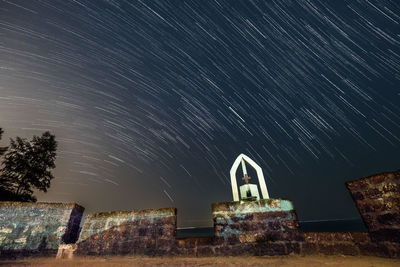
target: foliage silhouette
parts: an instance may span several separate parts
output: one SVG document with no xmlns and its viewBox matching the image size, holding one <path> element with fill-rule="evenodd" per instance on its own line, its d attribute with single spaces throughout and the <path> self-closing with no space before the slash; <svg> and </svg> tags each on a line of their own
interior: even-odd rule
<svg viewBox="0 0 400 267">
<path fill-rule="evenodd" d="M 4 155 L 0 171 L 0 200 L 36 202 L 36 199 L 33 195 L 33 190 L 37 189 L 45 193 L 50 186 L 50 182 L 54 177 L 51 172 L 55 167 L 57 143 L 54 135 L 47 131 L 40 136 L 34 136 L 31 141 L 18 137 L 14 139 L 10 139 L 10 145 Z"/>
</svg>

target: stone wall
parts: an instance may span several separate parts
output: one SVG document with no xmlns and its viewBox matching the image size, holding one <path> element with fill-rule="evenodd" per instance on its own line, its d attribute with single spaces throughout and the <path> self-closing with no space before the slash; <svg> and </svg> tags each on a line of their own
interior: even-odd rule
<svg viewBox="0 0 400 267">
<path fill-rule="evenodd" d="M 387 172 L 370 176 L 346 183 L 346 185 L 350 192 L 369 232 L 371 239 L 376 245 L 378 251 L 392 257 L 400 257 L 400 170 L 393 172 Z"/>
<path fill-rule="evenodd" d="M 368 232 L 335 232 L 331 233 L 315 232 L 304 232 L 300 231 L 295 211 L 290 200 L 280 199 L 270 199 L 253 202 L 234 202 L 216 203 L 212 205 L 215 233 L 213 237 L 207 238 L 183 238 L 178 240 L 175 250 L 177 255 L 198 256 L 204 256 L 227 255 L 231 256 L 242 255 L 284 255 L 292 253 L 306 255 L 313 254 L 338 255 L 365 255 L 387 257 L 399 257 L 399 248 L 394 242 L 380 241 L 373 240 Z M 386 224 L 397 227 L 399 223 Z"/>
<path fill-rule="evenodd" d="M 307 255 L 310 254 L 319 254 L 332 255 L 336 254 L 351 255 L 360 255 L 364 254 L 369 255 L 371 254 L 365 253 L 371 246 L 371 241 L 368 233 L 360 232 L 304 232 L 305 244 L 304 242 L 301 247 L 301 254 Z"/>
<path fill-rule="evenodd" d="M 77 245 L 76 254 L 86 255 L 125 254 L 165 255 L 170 253 L 175 244 L 176 222 L 176 208 L 165 208 L 163 209 L 154 209 L 137 211 L 109 212 L 90 214 L 86 216 Z"/>
<path fill-rule="evenodd" d="M 369 237 L 368 233 L 354 232 L 335 233 L 317 232 L 307 232 L 305 233 L 299 233 L 299 239 L 288 242 L 284 241 L 266 242 L 264 240 L 257 242 L 237 242 L 233 243 L 225 242 L 218 242 L 218 240 L 212 237 L 206 238 L 185 238 L 179 239 L 176 245 L 176 250 L 178 255 L 193 256 L 204 256 L 227 255 L 233 256 L 242 255 L 249 256 L 256 255 L 260 256 L 265 255 L 285 255 L 291 253 L 306 255 L 318 254 L 331 255 L 363 255 L 386 256 L 386 255 L 378 252 Z"/>
<path fill-rule="evenodd" d="M 122 255 L 126 254 L 141 255 L 227 256 L 246 255 L 286 255 L 292 253 L 305 255 L 318 253 L 325 254 L 366 255 L 389 257 L 400 257 L 400 171 L 379 174 L 346 183 L 368 229 L 369 233 L 305 233 L 300 231 L 296 213 L 290 200 L 284 199 L 271 199 L 255 201 L 225 202 L 212 204 L 212 213 L 214 224 L 214 236 L 201 238 L 176 238 L 176 209 L 172 208 L 136 211 L 96 213 L 87 215 L 78 240 L 75 244 L 69 246 L 61 245 L 75 242 L 78 234 L 83 208 L 75 204 L 29 203 L 0 202 L 0 256 L 21 255 L 36 253 L 41 255 L 55 253 L 60 246 L 59 258 L 75 255 Z"/>
<path fill-rule="evenodd" d="M 290 200 L 280 199 L 270 199 L 251 202 L 232 202 L 216 203 L 212 205 L 215 233 L 214 237 L 176 239 L 176 209 L 169 209 L 100 213 L 87 215 L 77 245 L 76 254 L 81 255 L 130 254 L 163 255 L 207 256 L 216 255 L 281 255 L 300 251 L 300 243 L 305 240 L 299 228 L 297 217 Z"/>
<path fill-rule="evenodd" d="M 0 257 L 12 257 L 38 254 L 42 255 L 55 254 L 60 244 L 65 243 L 75 243 L 79 234 L 79 225 L 83 214 L 84 208 L 76 204 L 46 203 L 7 202 L 6 202 L 0 202 Z"/>
<path fill-rule="evenodd" d="M 296 213 L 290 200 L 284 199 L 268 199 L 268 200 L 233 202 L 216 203 L 212 205 L 212 209 L 215 231 L 215 238 L 214 242 L 216 246 L 215 251 L 216 255 L 236 255 L 240 254 L 263 255 L 281 255 L 300 251 L 299 242 L 303 241 L 304 237 L 299 229 L 299 225 Z"/>
</svg>

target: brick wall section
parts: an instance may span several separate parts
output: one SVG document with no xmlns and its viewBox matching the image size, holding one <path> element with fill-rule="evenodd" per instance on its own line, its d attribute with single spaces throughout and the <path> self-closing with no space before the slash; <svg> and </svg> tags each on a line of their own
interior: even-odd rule
<svg viewBox="0 0 400 267">
<path fill-rule="evenodd" d="M 215 232 L 214 237 L 206 238 L 183 238 L 178 240 L 174 250 L 176 255 L 197 256 L 211 256 L 222 255 L 226 256 L 249 255 L 284 255 L 292 253 L 305 255 L 314 254 L 337 255 L 370 255 L 374 256 L 393 257 L 391 253 L 396 247 L 379 244 L 372 241 L 368 232 L 339 232 L 329 233 L 307 232 L 303 233 L 299 229 L 296 213 L 290 201 L 283 199 L 271 199 L 254 202 L 233 202 L 217 203 L 212 205 L 213 209 L 214 228 Z"/>
<path fill-rule="evenodd" d="M 284 255 L 292 253 L 305 255 L 319 253 L 323 254 L 366 255 L 389 257 L 400 257 L 400 171 L 379 174 L 346 183 L 368 229 L 369 233 L 304 233 L 300 231 L 296 213 L 290 200 L 284 199 L 271 199 L 255 201 L 212 203 L 212 214 L 214 222 L 214 236 L 206 238 L 188 238 L 176 239 L 176 209 L 171 208 L 152 210 L 95 213 L 87 215 L 81 233 L 72 253 L 83 255 L 121 255 L 126 254 L 202 256 L 273 255 Z M 12 253 L 23 254 L 33 252 L 42 255 L 50 252 L 54 254 L 61 243 L 72 243 L 77 239 L 83 208 L 75 204 L 27 203 L 4 202 L 0 204 L 0 256 L 8 256 Z"/>
<path fill-rule="evenodd" d="M 20 256 L 39 255 L 56 255 L 59 245 L 65 243 L 71 243 L 76 241 L 78 235 L 79 225 L 83 214 L 84 208 L 76 204 L 48 203 L 4 202 L 0 202 L 0 257 L 5 258 Z"/>
<path fill-rule="evenodd" d="M 352 196 L 368 230 L 372 241 L 377 244 L 382 253 L 386 253 L 390 257 L 400 257 L 400 170 L 393 172 L 387 172 L 370 176 L 346 183 L 346 185 Z"/>
<path fill-rule="evenodd" d="M 294 240 L 290 242 L 283 241 L 269 242 L 242 242 L 230 244 L 230 243 L 220 242 L 212 237 L 208 238 L 183 238 L 178 240 L 176 247 L 177 255 L 192 256 L 204 256 L 227 255 L 235 256 L 240 255 L 246 255 L 250 256 L 255 255 L 283 255 L 291 253 L 306 255 L 314 254 L 337 255 L 365 255 L 386 256 L 378 253 L 375 245 L 371 243 L 368 233 L 355 232 L 353 233 L 332 233 L 308 232 L 303 234 L 303 238 L 298 241 Z"/>
<path fill-rule="evenodd" d="M 177 240 L 174 247 L 172 255 L 189 256 L 214 256 L 216 253 L 215 246 L 214 237 L 194 237 L 192 238 L 182 238 Z"/>
<path fill-rule="evenodd" d="M 215 231 L 215 237 L 175 239 L 176 225 L 176 209 L 169 209 L 99 213 L 87 215 L 78 242 L 75 254 L 82 255 L 120 255 L 127 254 L 200 256 L 223 255 L 282 255 L 300 251 L 304 238 L 298 227 L 297 217 L 290 200 L 278 199 L 271 199 L 252 202 L 232 202 L 216 203 L 212 205 Z"/>
<path fill-rule="evenodd" d="M 78 240 L 76 254 L 80 255 L 133 254 L 156 255 L 167 255 L 172 253 L 172 249 L 175 245 L 176 223 L 176 208 L 165 208 L 163 209 L 155 209 L 136 211 L 108 212 L 91 214 L 87 215 Z"/>
<path fill-rule="evenodd" d="M 301 253 L 306 255 L 309 254 L 318 254 L 333 255 L 337 254 L 350 255 L 362 255 L 365 249 L 370 247 L 371 243 L 368 233 L 358 232 L 307 232 L 304 233 L 305 241 L 302 245 Z"/>
<path fill-rule="evenodd" d="M 290 200 L 284 199 L 266 199 L 268 200 L 216 203 L 212 205 L 212 212 L 214 223 L 215 233 L 214 237 L 215 255 L 282 255 L 294 252 L 300 253 L 299 242 L 305 241 L 303 235 L 299 229 L 299 225 L 296 213 Z"/>
</svg>

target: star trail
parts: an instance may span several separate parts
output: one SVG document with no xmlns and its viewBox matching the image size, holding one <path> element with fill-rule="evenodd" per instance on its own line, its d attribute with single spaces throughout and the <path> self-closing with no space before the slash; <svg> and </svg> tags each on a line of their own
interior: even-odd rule
<svg viewBox="0 0 400 267">
<path fill-rule="evenodd" d="M 38 135 L 47 130 L 55 134 L 59 145 L 54 179 L 48 193 L 37 193 L 39 201 L 77 202 L 92 211 L 177 207 L 179 226 L 200 226 L 211 225 L 210 203 L 232 200 L 229 169 L 239 153 L 246 153 L 262 167 L 271 197 L 292 199 L 301 220 L 353 218 L 359 216 L 344 185 L 345 181 L 399 168 L 400 118 L 400 8 L 398 1 L 313 1 L 309 0 L 289 1 L 222 1 L 113 1 L 49 0 L 25 1 L 1 0 L 0 5 L 0 126 L 6 131 L 0 145 L 6 145 L 9 137 Z"/>
</svg>

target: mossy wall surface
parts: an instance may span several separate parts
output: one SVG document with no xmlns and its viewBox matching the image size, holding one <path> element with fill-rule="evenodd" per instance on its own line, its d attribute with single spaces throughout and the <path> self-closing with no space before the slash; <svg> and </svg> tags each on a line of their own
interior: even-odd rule
<svg viewBox="0 0 400 267">
<path fill-rule="evenodd" d="M 76 241 L 79 233 L 79 225 L 83 214 L 84 208 L 76 204 L 46 203 L 5 202 L 0 202 L 0 256 L 21 255 L 55 253 L 61 243 L 72 243 Z"/>
</svg>

